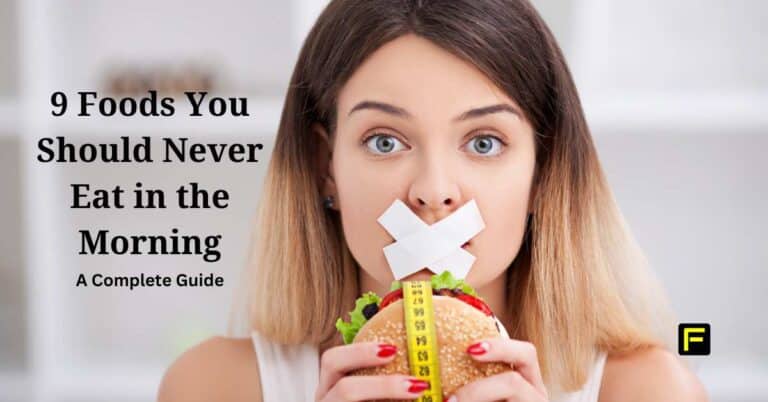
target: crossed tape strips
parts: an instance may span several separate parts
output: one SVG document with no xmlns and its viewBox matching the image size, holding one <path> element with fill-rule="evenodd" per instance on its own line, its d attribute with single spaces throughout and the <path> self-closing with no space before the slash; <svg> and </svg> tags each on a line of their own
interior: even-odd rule
<svg viewBox="0 0 768 402">
<path fill-rule="evenodd" d="M 460 247 L 482 230 L 485 226 L 475 200 L 471 200 L 448 216 L 431 225 L 424 222 L 400 200 L 396 199 L 393 203 L 377 220 L 396 241 L 382 249 L 396 280 L 426 268 L 437 274 L 447 270 L 457 278 L 465 279 L 476 257 Z"/>
</svg>

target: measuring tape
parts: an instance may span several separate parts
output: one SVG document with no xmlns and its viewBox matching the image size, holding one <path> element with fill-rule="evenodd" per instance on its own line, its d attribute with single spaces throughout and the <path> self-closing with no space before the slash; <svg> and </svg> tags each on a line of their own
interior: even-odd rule
<svg viewBox="0 0 768 402">
<path fill-rule="evenodd" d="M 443 402 L 438 361 L 438 352 L 434 318 L 434 313 L 431 283 L 427 281 L 403 281 L 403 294 L 409 363 L 412 375 L 428 382 L 430 386 L 416 401 L 421 402 Z"/>
</svg>

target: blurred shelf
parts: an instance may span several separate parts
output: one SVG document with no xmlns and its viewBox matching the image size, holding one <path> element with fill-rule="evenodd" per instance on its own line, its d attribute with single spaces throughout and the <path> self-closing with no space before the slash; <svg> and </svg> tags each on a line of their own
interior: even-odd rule
<svg viewBox="0 0 768 402">
<path fill-rule="evenodd" d="M 206 135 L 265 136 L 270 137 L 276 135 L 283 104 L 283 97 L 248 97 L 247 109 L 250 116 L 236 117 L 230 115 L 218 116 L 205 115 L 197 117 L 189 116 L 192 112 L 191 106 L 185 106 L 181 101 L 176 101 L 174 116 L 147 117 L 141 116 L 124 117 L 116 115 L 110 117 L 98 116 L 95 113 L 88 117 L 79 117 L 74 113 L 59 117 L 50 116 L 51 130 L 54 135 L 63 135 L 112 138 L 118 135 Z"/>
<path fill-rule="evenodd" d="M 17 137 L 18 135 L 19 117 L 18 119 L 19 109 L 18 104 L 14 98 L 4 97 L 0 97 L 0 138 L 7 137 Z"/>
<path fill-rule="evenodd" d="M 768 113 L 764 113 L 768 105 L 768 91 L 755 92 L 709 93 L 684 92 L 670 93 L 663 92 L 624 96 L 617 94 L 603 94 L 583 97 L 583 106 L 587 120 L 594 132 L 607 135 L 612 134 L 635 133 L 639 130 L 646 130 L 648 134 L 667 134 L 680 131 L 684 132 L 699 131 L 703 133 L 728 135 L 760 131 L 764 134 L 768 134 Z"/>
</svg>

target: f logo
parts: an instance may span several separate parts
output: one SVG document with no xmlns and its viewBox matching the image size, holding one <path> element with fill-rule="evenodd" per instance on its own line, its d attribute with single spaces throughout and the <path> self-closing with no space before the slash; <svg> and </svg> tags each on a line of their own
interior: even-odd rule
<svg viewBox="0 0 768 402">
<path fill-rule="evenodd" d="M 678 351 L 680 355 L 710 355 L 710 325 L 706 323 L 680 323 L 678 329 Z"/>
</svg>

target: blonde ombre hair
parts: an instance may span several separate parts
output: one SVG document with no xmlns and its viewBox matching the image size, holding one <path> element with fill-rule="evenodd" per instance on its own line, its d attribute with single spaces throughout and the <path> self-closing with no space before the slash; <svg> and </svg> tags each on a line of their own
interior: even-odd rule
<svg viewBox="0 0 768 402">
<path fill-rule="evenodd" d="M 359 293 L 358 266 L 347 247 L 338 214 L 323 208 L 320 187 L 322 173 L 317 156 L 319 138 L 311 130 L 312 123 L 320 123 L 332 134 L 335 130 L 337 93 L 359 64 L 381 45 L 406 33 L 417 34 L 476 66 L 519 104 L 536 131 L 536 170 L 534 180 L 533 210 L 520 251 L 507 271 L 509 301 L 515 321 L 504 323 L 512 337 L 535 343 L 544 377 L 550 387 L 567 391 L 579 388 L 585 381 L 598 350 L 620 354 L 655 345 L 668 346 L 673 323 L 664 294 L 622 216 L 605 178 L 568 67 L 551 33 L 532 6 L 525 0 L 490 1 L 458 0 L 453 2 L 362 0 L 331 1 L 316 22 L 303 45 L 288 88 L 283 111 L 254 226 L 250 261 L 245 271 L 239 305 L 244 306 L 246 328 L 278 343 L 328 345 L 338 336 L 333 323 L 351 309 Z"/>
</svg>

